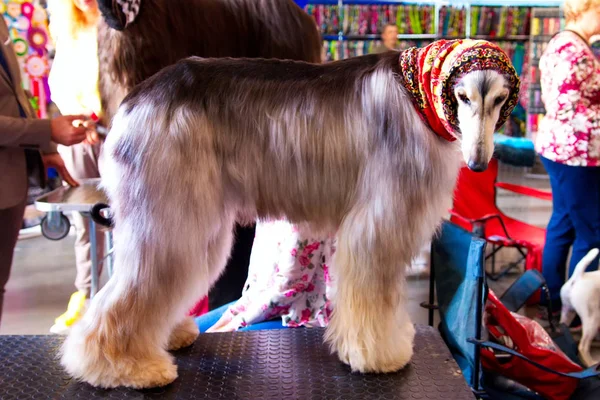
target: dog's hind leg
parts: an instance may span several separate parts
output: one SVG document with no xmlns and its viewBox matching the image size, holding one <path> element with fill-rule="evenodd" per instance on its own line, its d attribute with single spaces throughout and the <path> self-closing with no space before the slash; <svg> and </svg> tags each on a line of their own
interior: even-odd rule
<svg viewBox="0 0 600 400">
<path fill-rule="evenodd" d="M 587 310 L 579 314 L 582 322 L 582 336 L 578 346 L 578 349 L 581 360 L 585 366 L 591 366 L 595 364 L 595 362 L 590 353 L 591 345 L 600 327 L 600 315 L 596 313 L 591 313 Z"/>
<path fill-rule="evenodd" d="M 567 306 L 563 301 L 563 304 L 561 310 L 561 314 L 559 323 L 564 324 L 568 326 L 571 324 L 577 315 L 575 311 L 571 307 Z"/>
<path fill-rule="evenodd" d="M 168 350 L 172 351 L 187 347 L 192 345 L 195 341 L 199 334 L 199 329 L 195 322 L 194 318 L 188 316 L 181 321 L 173 330 L 169 338 L 168 346 Z"/>
</svg>

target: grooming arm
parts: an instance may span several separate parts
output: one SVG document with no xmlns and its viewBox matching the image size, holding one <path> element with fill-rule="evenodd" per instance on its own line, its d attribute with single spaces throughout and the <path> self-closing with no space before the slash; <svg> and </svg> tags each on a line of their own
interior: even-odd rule
<svg viewBox="0 0 600 400">
<path fill-rule="evenodd" d="M 551 201 L 552 199 L 552 192 L 540 190 L 529 187 L 514 184 L 503 182 L 496 183 L 496 187 L 513 192 L 519 194 L 544 200 Z"/>
</svg>

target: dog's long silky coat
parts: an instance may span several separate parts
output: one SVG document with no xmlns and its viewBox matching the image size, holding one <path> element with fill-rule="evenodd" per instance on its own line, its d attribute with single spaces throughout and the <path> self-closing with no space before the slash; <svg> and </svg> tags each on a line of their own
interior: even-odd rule
<svg viewBox="0 0 600 400">
<path fill-rule="evenodd" d="M 191 321 L 180 318 L 201 293 L 206 293 L 224 267 L 231 247 L 234 222 L 283 217 L 314 232 L 337 232 L 337 248 L 332 267 L 334 312 L 325 337 L 342 361 L 361 372 L 390 372 L 402 368 L 411 359 L 414 330 L 404 304 L 404 270 L 425 241 L 429 240 L 451 204 L 452 191 L 461 161 L 460 141 L 449 142 L 435 135 L 422 120 L 398 78 L 398 53 L 390 52 L 321 65 L 289 61 L 190 58 L 165 69 L 134 89 L 121 104 L 106 143 L 106 170 L 102 181 L 110 199 L 115 221 L 115 274 L 93 300 L 89 311 L 64 343 L 62 362 L 70 374 L 94 385 L 144 387 L 164 385 L 178 377 L 169 349 L 192 343 L 197 334 Z M 499 112 L 489 109 L 482 87 L 492 96 L 506 90 L 503 76 L 490 70 L 467 74 L 459 81 L 469 97 L 478 93 L 482 106 L 467 115 L 475 120 L 485 110 L 488 119 Z M 487 157 L 493 132 L 479 127 L 468 132 L 469 120 L 464 116 L 461 125 L 462 134 L 478 136 L 467 140 L 480 161 Z"/>
</svg>

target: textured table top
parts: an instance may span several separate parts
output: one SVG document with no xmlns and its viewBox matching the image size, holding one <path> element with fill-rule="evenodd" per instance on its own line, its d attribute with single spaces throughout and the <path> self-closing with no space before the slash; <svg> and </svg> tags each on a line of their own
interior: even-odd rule
<svg viewBox="0 0 600 400">
<path fill-rule="evenodd" d="M 414 356 L 410 365 L 398 373 L 388 374 L 354 374 L 334 356 L 322 342 L 323 329 L 295 329 L 203 334 L 191 348 L 175 352 L 179 368 L 179 378 L 167 387 L 149 390 L 116 389 L 102 390 L 72 380 L 64 374 L 56 358 L 56 351 L 64 338 L 55 336 L 0 336 L 0 399 L 87 399 L 98 398 L 121 399 L 316 399 L 441 399 L 448 400 L 475 399 L 436 329 L 418 325 Z"/>
</svg>

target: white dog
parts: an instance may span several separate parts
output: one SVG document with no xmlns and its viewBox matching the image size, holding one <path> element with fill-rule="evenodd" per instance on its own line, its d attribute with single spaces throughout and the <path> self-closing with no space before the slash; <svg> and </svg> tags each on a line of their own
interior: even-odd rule
<svg viewBox="0 0 600 400">
<path fill-rule="evenodd" d="M 237 59 L 187 59 L 160 72 L 134 89 L 121 104 L 105 145 L 106 171 L 102 178 L 114 211 L 115 261 L 114 276 L 92 301 L 89 310 L 64 343 L 62 362 L 71 375 L 101 387 L 125 385 L 138 388 L 165 385 L 177 378 L 177 369 L 168 350 L 192 344 L 199 333 L 192 320 L 182 317 L 200 295 L 207 292 L 223 269 L 229 255 L 235 222 L 284 217 L 294 224 L 306 224 L 312 232 L 337 233 L 337 248 L 330 271 L 336 285 L 332 299 L 334 310 L 325 337 L 342 361 L 358 372 L 395 372 L 410 362 L 415 331 L 404 305 L 404 271 L 424 242 L 430 239 L 451 205 L 454 185 L 462 160 L 473 170 L 484 171 L 493 154 L 493 132 L 508 118 L 518 99 L 519 80 L 506 54 L 488 41 L 439 41 L 423 49 L 364 56 L 322 65 L 288 61 Z"/>
<path fill-rule="evenodd" d="M 585 272 L 590 263 L 599 255 L 599 249 L 592 249 L 577 265 L 571 277 L 562 287 L 560 293 L 562 304 L 561 317 L 560 322 L 569 325 L 577 314 L 580 318 L 582 323 L 582 336 L 578 348 L 581 359 L 586 366 L 590 366 L 596 364 L 590 353 L 591 344 L 595 337 L 600 327 L 600 271 Z"/>
</svg>

